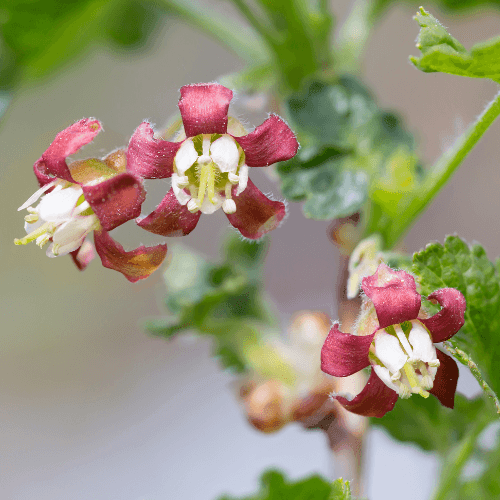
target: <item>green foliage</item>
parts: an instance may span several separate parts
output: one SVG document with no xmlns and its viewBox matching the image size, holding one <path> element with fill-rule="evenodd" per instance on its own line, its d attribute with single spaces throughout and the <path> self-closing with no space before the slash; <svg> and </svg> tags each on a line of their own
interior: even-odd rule
<svg viewBox="0 0 500 500">
<path fill-rule="evenodd" d="M 423 54 L 419 57 L 410 57 L 410 59 L 417 68 L 425 72 L 441 72 L 470 77 L 483 78 L 489 78 L 495 81 L 500 81 L 500 35 L 487 41 L 476 44 L 468 51 L 454 38 L 448 32 L 435 18 L 421 7 L 415 18 L 419 24 L 421 28 L 417 41 L 417 46 Z"/>
<path fill-rule="evenodd" d="M 29 83 L 43 77 L 83 52 L 92 44 L 106 43 L 110 41 L 118 45 L 136 47 L 142 44 L 151 32 L 161 12 L 153 7 L 151 3 L 138 0 L 81 0 L 77 2 L 62 2 L 58 0 L 12 0 L 2 7 L 1 14 L 3 20 L 1 35 L 0 89 L 11 89 L 23 83 Z"/>
<path fill-rule="evenodd" d="M 287 102 L 288 115 L 292 126 L 298 134 L 303 147 L 295 158 L 278 166 L 283 193 L 290 201 L 305 201 L 304 212 L 307 217 L 318 219 L 333 219 L 347 216 L 370 206 L 371 232 L 377 232 L 377 225 L 382 225 L 382 235 L 393 219 L 398 217 L 403 205 L 419 185 L 422 171 L 412 152 L 414 147 L 413 137 L 403 128 L 398 116 L 379 109 L 367 89 L 355 77 L 343 76 L 334 85 L 314 81 L 304 92 L 295 94 Z"/>
<path fill-rule="evenodd" d="M 454 346 L 468 353 L 478 366 L 483 376 L 496 394 L 500 393 L 500 373 L 498 369 L 498 361 L 500 357 L 500 289 L 499 276 L 495 265 L 489 261 L 483 248 L 478 243 L 469 247 L 463 240 L 456 236 L 447 236 L 444 245 L 432 242 L 423 250 L 414 254 L 413 270 L 421 286 L 421 294 L 426 295 L 439 288 L 448 287 L 456 288 L 462 292 L 467 302 L 464 326 L 449 342 Z"/>
<path fill-rule="evenodd" d="M 496 419 L 495 414 L 491 409 L 489 403 L 482 397 L 470 400 L 457 393 L 455 397 L 455 408 L 452 410 L 442 406 L 436 398 L 430 397 L 426 399 L 414 396 L 408 399 L 400 399 L 392 411 L 388 412 L 382 419 L 371 419 L 372 425 L 383 428 L 395 439 L 402 442 L 413 443 L 423 450 L 428 451 L 436 451 L 443 455 L 453 446 L 463 438 L 468 431 L 471 421 L 478 419 L 480 415 L 485 415 L 493 421 Z"/>
<path fill-rule="evenodd" d="M 280 472 L 275 470 L 268 470 L 260 478 L 261 486 L 260 491 L 255 495 L 243 497 L 222 496 L 219 500 L 323 500 L 351 500 L 350 486 L 348 481 L 344 481 L 341 479 L 336 480 L 333 484 L 317 475 L 296 482 L 288 481 L 284 475 Z"/>
<path fill-rule="evenodd" d="M 150 333 L 168 338 L 189 330 L 205 335 L 211 335 L 215 340 L 215 350 L 223 366 L 241 372 L 245 370 L 246 362 L 244 358 L 254 353 L 262 331 L 276 323 L 263 294 L 261 287 L 261 266 L 267 250 L 267 239 L 256 242 L 243 241 L 236 235 L 228 239 L 224 250 L 225 258 L 221 264 L 212 264 L 199 255 L 181 246 L 174 250 L 171 262 L 164 274 L 167 290 L 166 305 L 173 316 L 149 320 L 145 325 Z"/>
</svg>

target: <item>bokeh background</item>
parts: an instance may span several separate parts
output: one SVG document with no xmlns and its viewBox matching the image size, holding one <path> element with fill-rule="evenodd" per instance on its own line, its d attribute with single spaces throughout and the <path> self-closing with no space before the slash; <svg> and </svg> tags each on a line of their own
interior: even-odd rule
<svg viewBox="0 0 500 500">
<path fill-rule="evenodd" d="M 160 270 L 144 282 L 132 285 L 119 274 L 103 268 L 97 260 L 83 273 L 77 272 L 69 258 L 49 259 L 35 246 L 15 247 L 12 239 L 23 235 L 23 215 L 15 211 L 37 188 L 31 167 L 59 131 L 82 117 L 95 116 L 103 122 L 105 132 L 74 158 L 97 156 L 125 144 L 135 128 L 145 117 L 161 127 L 177 110 L 178 88 L 187 83 L 218 80 L 220 76 L 243 68 L 243 62 L 209 38 L 178 21 L 168 21 L 159 28 L 148 50 L 139 54 L 114 52 L 109 48 L 95 47 L 84 57 L 66 66 L 56 77 L 17 93 L 0 126 L 1 299 L 0 398 L 0 498 L 7 500 L 165 500 L 213 500 L 223 493 L 248 494 L 257 489 L 257 479 L 266 467 L 279 467 L 295 479 L 314 472 L 333 477 L 336 467 L 321 432 L 305 431 L 295 424 L 267 437 L 250 428 L 235 398 L 232 376 L 220 370 L 207 341 L 186 336 L 169 342 L 147 336 L 141 325 L 142 318 L 164 314 L 162 299 L 165 291 Z M 397 110 L 420 141 L 420 155 L 429 165 L 483 109 L 498 90 L 493 82 L 418 72 L 408 61 L 408 55 L 417 53 L 414 43 L 418 30 L 412 5 L 394 5 L 376 29 L 366 53 L 363 75 L 382 107 Z M 494 125 L 408 235 L 404 245 L 410 253 L 451 233 L 483 243 L 491 259 L 500 254 L 500 176 L 498 172 L 500 122 Z M 274 233 L 265 267 L 265 288 L 279 309 L 284 327 L 296 310 L 319 309 L 336 318 L 335 294 L 339 254 L 327 237 L 327 223 L 305 219 L 298 204 L 289 204 L 290 214 L 284 225 Z M 391 441 L 381 430 L 369 432 L 365 464 L 367 480 L 365 494 L 372 500 L 397 500 L 404 490 L 405 500 L 423 500 L 429 497 L 437 471 L 437 460 L 431 455 Z M 500 23 L 499 11 L 479 11 L 451 17 L 431 3 L 425 4 L 465 46 L 498 34 Z M 223 213 L 203 217 L 195 231 L 181 241 L 217 261 L 221 242 L 229 227 Z M 118 229 L 115 236 L 128 246 L 159 241 L 130 225 Z M 251 177 L 262 191 L 279 194 L 279 186 L 260 170 Z M 152 208 L 165 190 L 164 180 L 151 183 L 144 212 Z M 463 371 L 458 387 L 469 396 L 479 391 L 474 379 Z M 332 8 L 340 19 L 349 8 L 349 1 L 335 1 Z M 266 115 L 252 114 L 250 120 L 257 126 Z M 224 12 L 228 4 L 212 0 L 211 4 Z M 244 114 L 244 100 L 240 98 L 235 111 Z"/>
</svg>

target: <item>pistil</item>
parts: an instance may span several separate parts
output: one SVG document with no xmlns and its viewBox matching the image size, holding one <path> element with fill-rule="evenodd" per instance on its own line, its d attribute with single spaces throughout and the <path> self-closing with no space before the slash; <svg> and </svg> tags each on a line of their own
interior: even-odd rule
<svg viewBox="0 0 500 500">
<path fill-rule="evenodd" d="M 425 398 L 429 397 L 429 392 L 423 389 L 418 380 L 415 370 L 411 364 L 407 362 L 403 367 L 406 376 L 409 382 L 412 392 L 420 395 Z"/>
<path fill-rule="evenodd" d="M 14 243 L 16 245 L 25 245 L 29 243 L 46 234 L 53 234 L 56 228 L 55 224 L 51 222 L 47 222 L 24 237 L 19 239 L 15 238 Z"/>
</svg>

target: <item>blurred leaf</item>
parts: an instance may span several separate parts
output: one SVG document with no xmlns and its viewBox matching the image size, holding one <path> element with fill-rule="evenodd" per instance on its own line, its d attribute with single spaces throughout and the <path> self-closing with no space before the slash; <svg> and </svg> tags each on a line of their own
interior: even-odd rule
<svg viewBox="0 0 500 500">
<path fill-rule="evenodd" d="M 265 471 L 260 480 L 261 484 L 260 491 L 255 495 L 242 497 L 224 496 L 219 498 L 219 500 L 351 500 L 350 487 L 348 482 L 341 479 L 336 480 L 333 484 L 317 475 L 295 482 L 287 480 L 285 476 L 280 472 L 275 470 Z"/>
<path fill-rule="evenodd" d="M 417 68 L 425 72 L 441 72 L 470 77 L 483 78 L 489 78 L 495 81 L 500 81 L 500 36 L 476 44 L 468 51 L 454 38 L 446 30 L 435 18 L 421 7 L 415 18 L 421 27 L 416 46 L 422 51 L 422 56 L 409 58 Z"/>
<path fill-rule="evenodd" d="M 463 438 L 468 431 L 471 423 L 481 415 L 485 415 L 492 421 L 496 420 L 495 413 L 491 411 L 490 404 L 481 397 L 470 400 L 459 394 L 455 395 L 455 408 L 452 410 L 442 406 L 436 398 L 430 397 L 426 399 L 414 396 L 407 399 L 399 399 L 393 410 L 389 412 L 381 419 L 371 419 L 372 425 L 383 428 L 395 439 L 402 442 L 412 443 L 426 451 L 436 451 L 444 455 L 449 449 Z"/>
<path fill-rule="evenodd" d="M 456 236 L 447 236 L 444 245 L 437 243 L 429 243 L 424 250 L 414 254 L 413 261 L 413 271 L 417 276 L 421 286 L 421 293 L 427 295 L 439 288 L 452 287 L 461 291 L 467 302 L 464 327 L 449 340 L 452 345 L 468 353 L 477 364 L 484 378 L 496 394 L 500 394 L 500 374 L 497 363 L 500 358 L 500 288 L 499 277 L 495 265 L 489 261 L 481 245 L 475 244 L 470 247 L 463 240 Z"/>
<path fill-rule="evenodd" d="M 217 265 L 207 262 L 204 258 L 185 247 L 179 246 L 173 250 L 170 264 L 164 274 L 167 290 L 166 305 L 173 315 L 164 319 L 158 318 L 147 321 L 145 326 L 151 334 L 169 338 L 188 330 L 213 337 L 215 341 L 214 349 L 223 366 L 241 373 L 245 368 L 244 353 L 248 358 L 248 353 L 258 345 L 262 332 L 277 323 L 261 290 L 261 267 L 267 251 L 267 239 L 256 242 L 247 242 L 234 235 L 227 240 L 224 247 L 225 260 Z"/>
<path fill-rule="evenodd" d="M 333 85 L 313 81 L 305 92 L 291 96 L 288 102 L 288 115 L 292 126 L 298 133 L 303 147 L 295 158 L 278 166 L 277 171 L 281 178 L 283 194 L 292 201 L 305 201 L 304 212 L 307 217 L 318 219 L 333 219 L 347 216 L 363 209 L 370 198 L 377 208 L 369 213 L 373 217 L 372 232 L 376 232 L 380 216 L 384 214 L 389 221 L 399 215 L 399 206 L 420 183 L 422 170 L 412 152 L 414 145 L 412 136 L 403 128 L 397 116 L 379 109 L 367 89 L 355 77 L 343 76 Z"/>
<path fill-rule="evenodd" d="M 13 88 L 22 82 L 29 83 L 43 77 L 71 59 L 85 51 L 91 44 L 112 41 L 123 46 L 138 46 L 143 43 L 162 13 L 148 2 L 137 0 L 81 0 L 77 2 L 62 2 L 58 0 L 11 0 L 1 8 L 2 27 L 1 36 L 0 88 L 7 89 Z"/>
</svg>

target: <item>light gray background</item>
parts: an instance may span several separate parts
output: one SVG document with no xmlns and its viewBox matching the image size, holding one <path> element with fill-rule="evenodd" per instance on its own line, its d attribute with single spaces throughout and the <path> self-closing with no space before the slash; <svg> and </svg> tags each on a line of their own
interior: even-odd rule
<svg viewBox="0 0 500 500">
<path fill-rule="evenodd" d="M 59 131 L 81 117 L 94 116 L 103 121 L 105 132 L 77 158 L 96 155 L 125 144 L 136 126 L 146 117 L 161 126 L 176 110 L 179 87 L 190 82 L 210 81 L 243 67 L 242 62 L 210 39 L 180 23 L 164 25 L 150 50 L 136 57 L 122 57 L 99 47 L 81 62 L 65 69 L 56 79 L 19 94 L 9 110 L 0 131 L 1 169 L 1 275 L 2 279 L 0 373 L 0 494 L 4 500 L 165 500 L 212 500 L 225 491 L 237 495 L 254 491 L 262 469 L 278 466 L 295 478 L 314 472 L 332 474 L 331 458 L 320 433 L 308 433 L 293 425 L 272 436 L 263 436 L 247 426 L 231 389 L 231 376 L 219 370 L 206 341 L 179 339 L 169 342 L 148 337 L 139 326 L 141 317 L 163 314 L 161 272 L 133 286 L 119 274 L 102 268 L 97 260 L 82 274 L 75 270 L 69 258 L 50 260 L 36 246 L 14 247 L 12 240 L 23 235 L 23 215 L 15 211 L 37 187 L 31 166 Z M 367 52 L 364 77 L 376 93 L 381 106 L 401 111 L 409 127 L 419 135 L 422 159 L 431 163 L 459 132 L 478 115 L 497 90 L 492 82 L 418 72 L 408 63 L 407 56 L 418 52 L 413 44 L 418 31 L 412 7 L 399 6 L 391 10 L 377 29 Z M 468 240 L 482 241 L 492 259 L 500 253 L 499 229 L 500 179 L 498 172 L 500 122 L 495 124 L 407 237 L 406 246 L 411 252 L 454 231 Z M 327 223 L 304 219 L 299 205 L 291 204 L 289 219 L 274 235 L 265 268 L 266 288 L 279 307 L 285 324 L 296 309 L 320 309 L 335 317 L 335 288 L 338 253 L 326 237 Z M 369 499 L 394 499 L 423 500 L 429 497 L 437 471 L 434 456 L 391 442 L 381 431 L 372 431 L 366 457 Z M 429 6 L 467 47 L 479 40 L 498 34 L 500 16 L 492 11 L 451 19 Z M 203 216 L 196 230 L 182 241 L 216 259 L 228 222 L 220 212 L 213 216 Z M 116 231 L 118 239 L 130 245 L 154 240 L 133 227 Z M 280 191 L 262 172 L 253 172 L 253 180 L 264 191 Z M 470 393 L 476 391 L 475 381 L 464 375 L 459 383 Z M 159 200 L 161 188 L 154 191 L 146 209 Z M 350 2 L 335 2 L 335 11 L 344 12 Z M 215 7 L 224 8 L 224 2 L 213 2 Z"/>
</svg>

